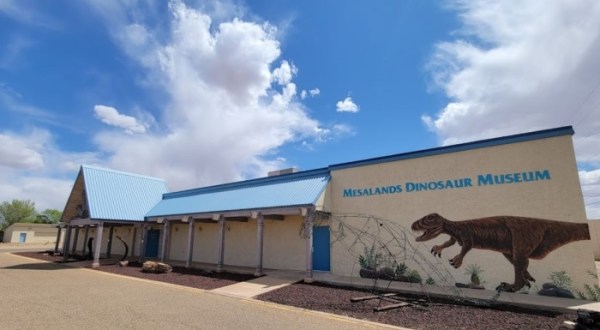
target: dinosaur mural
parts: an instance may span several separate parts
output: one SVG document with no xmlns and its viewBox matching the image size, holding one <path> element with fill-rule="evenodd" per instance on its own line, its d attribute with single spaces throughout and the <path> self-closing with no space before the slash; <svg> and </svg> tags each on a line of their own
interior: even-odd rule
<svg viewBox="0 0 600 330">
<path fill-rule="evenodd" d="M 412 231 L 424 232 L 421 236 L 416 237 L 416 241 L 428 241 L 442 234 L 450 235 L 450 239 L 442 244 L 433 246 L 431 253 L 437 257 L 441 257 L 442 250 L 457 243 L 462 247 L 460 253 L 449 260 L 454 269 L 460 267 L 466 254 L 473 248 L 496 251 L 502 253 L 511 263 L 514 267 L 514 283 L 510 284 L 502 282 L 497 289 L 505 291 L 517 291 L 526 286 L 530 286 L 530 281 L 536 282 L 528 271 L 529 259 L 543 259 L 551 252 L 560 247 L 571 242 L 591 239 L 587 223 L 574 223 L 514 216 L 499 216 L 460 221 L 451 221 L 436 213 L 432 213 L 414 222 L 411 227 Z"/>
</svg>

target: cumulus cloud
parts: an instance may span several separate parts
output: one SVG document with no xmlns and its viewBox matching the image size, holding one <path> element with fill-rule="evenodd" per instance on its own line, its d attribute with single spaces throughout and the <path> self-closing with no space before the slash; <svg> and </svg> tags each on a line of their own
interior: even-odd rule
<svg viewBox="0 0 600 330">
<path fill-rule="evenodd" d="M 126 132 L 131 134 L 136 133 L 145 133 L 146 129 L 144 125 L 139 122 L 136 118 L 129 116 L 121 114 L 113 107 L 102 105 L 95 105 L 94 108 L 95 116 L 105 124 L 121 128 L 125 130 Z"/>
<path fill-rule="evenodd" d="M 600 142 L 600 111 L 596 111 L 600 103 L 600 59 L 597 55 L 600 51 L 600 2 L 594 0 L 545 2 L 541 1 L 492 1 L 486 0 L 466 1 L 451 1 L 451 7 L 457 11 L 463 25 L 454 40 L 438 43 L 429 65 L 432 76 L 432 87 L 441 89 L 449 99 L 448 104 L 436 115 L 425 114 L 422 118 L 427 127 L 437 134 L 442 144 L 448 144 L 566 125 L 574 125 L 576 131 L 575 140 L 576 153 L 580 163 L 584 162 L 593 168 L 600 166 L 600 155 L 597 151 L 597 146 Z M 600 194 L 600 186 L 586 186 L 587 216 L 600 215 L 600 206 L 589 202 L 591 196 Z"/>
<path fill-rule="evenodd" d="M 337 112 L 350 112 L 355 113 L 359 111 L 359 106 L 353 102 L 352 98 L 349 96 L 343 100 L 336 103 Z"/>
<path fill-rule="evenodd" d="M 305 99 L 308 96 L 314 97 L 319 95 L 320 94 L 320 90 L 319 88 L 315 88 L 308 91 L 304 90 L 302 90 L 300 95 L 301 97 L 301 99 Z"/>
<path fill-rule="evenodd" d="M 46 134 L 40 132 L 36 132 L 31 135 L 24 137 L 17 136 L 5 133 L 0 133 L 0 144 L 3 148 L 0 148 L 0 167 L 4 166 L 5 167 L 21 169 L 30 169 L 41 168 L 44 164 L 44 160 L 40 152 L 44 145 Z"/>
<path fill-rule="evenodd" d="M 96 3 L 99 12 L 113 31 L 114 40 L 130 58 L 144 68 L 151 81 L 168 96 L 156 130 L 142 135 L 120 134 L 113 131 L 102 131 L 95 136 L 95 141 L 101 151 L 108 155 L 107 166 L 165 178 L 173 190 L 257 176 L 264 176 L 269 171 L 286 165 L 284 159 L 277 156 L 277 149 L 287 143 L 307 140 L 319 142 L 340 130 L 324 127 L 308 115 L 305 106 L 297 101 L 297 88 L 293 80 L 299 70 L 289 61 L 282 58 L 276 27 L 266 23 L 258 23 L 239 18 L 215 22 L 207 13 L 178 1 L 170 1 L 168 6 L 171 17 L 168 31 L 162 31 L 160 40 L 148 32 L 160 28 L 147 23 L 143 25 L 144 20 L 128 21 L 128 13 L 136 10 L 121 3 L 119 8 Z M 112 117 L 119 113 L 111 110 Z M 221 13 L 220 18 L 228 16 Z"/>
<path fill-rule="evenodd" d="M 16 199 L 30 199 L 36 202 L 37 209 L 54 208 L 62 210 L 73 183 L 80 164 L 102 164 L 97 154 L 92 152 L 65 152 L 55 145 L 53 135 L 48 131 L 37 128 L 29 132 L 20 133 L 6 132 L 0 132 L 0 189 L 0 201 Z"/>
</svg>

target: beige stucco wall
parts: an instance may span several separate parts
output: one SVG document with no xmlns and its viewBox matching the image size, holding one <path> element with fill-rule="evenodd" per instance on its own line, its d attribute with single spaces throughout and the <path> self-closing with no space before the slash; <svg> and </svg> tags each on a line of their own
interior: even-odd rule
<svg viewBox="0 0 600 330">
<path fill-rule="evenodd" d="M 3 242 L 10 243 L 19 243 L 20 233 L 26 233 L 26 239 L 25 243 L 55 243 L 56 241 L 57 229 L 55 225 L 49 224 L 17 223 L 6 228 L 4 233 Z"/>
<path fill-rule="evenodd" d="M 302 223 L 302 216 L 286 216 L 283 221 L 271 220 L 265 220 L 264 237 L 264 241 L 263 264 L 265 268 L 277 269 L 304 270 L 306 266 L 306 240 L 301 237 L 300 230 Z"/>
<path fill-rule="evenodd" d="M 306 260 L 305 245 L 305 240 L 300 237 L 299 229 L 301 225 L 302 218 L 298 216 L 286 216 L 284 220 L 264 220 L 263 267 L 267 268 L 299 270 L 304 269 Z M 247 222 L 227 221 L 225 234 L 224 265 L 255 267 L 257 263 L 257 219 L 251 219 Z M 194 228 L 194 238 L 193 261 L 214 264 L 218 262 L 219 229 L 219 223 L 195 223 Z M 187 257 L 188 224 L 180 223 L 173 223 L 171 228 L 168 258 L 174 260 L 185 261 Z"/>
<path fill-rule="evenodd" d="M 446 154 L 331 171 L 332 179 L 329 187 L 330 203 L 326 203 L 326 209 L 333 212 L 336 220 L 336 214 L 357 213 L 376 216 L 387 220 L 392 224 L 409 228 L 414 221 L 430 213 L 436 212 L 450 220 L 462 220 L 503 215 L 531 217 L 571 222 L 585 222 L 586 218 L 571 136 L 560 136 L 551 138 Z M 448 264 L 448 260 L 460 252 L 458 243 L 442 252 L 442 258 L 437 260 L 428 253 L 432 247 L 447 241 L 450 236 L 443 234 L 432 240 L 421 243 L 414 242 L 414 237 L 409 233 L 408 242 L 433 263 L 440 262 L 458 282 L 469 282 L 464 272 L 468 264 L 477 264 L 484 269 L 483 276 L 487 282 L 486 287 L 493 288 L 501 282 L 513 283 L 514 273 L 512 265 L 498 252 L 474 249 L 466 255 L 461 268 L 455 269 Z M 548 280 L 549 273 L 565 270 L 573 280 L 576 287 L 581 288 L 584 283 L 594 283 L 593 278 L 585 272 L 594 269 L 592 245 L 589 240 L 570 243 L 554 251 L 542 260 L 530 260 L 529 271 L 539 286 Z M 355 244 L 349 253 L 348 247 L 357 242 L 352 233 L 346 233 L 346 238 L 332 246 L 332 273 L 358 276 L 357 256 L 363 253 L 364 245 Z M 537 171 L 550 171 L 551 180 L 487 186 L 477 186 L 477 176 L 481 174 L 498 174 Z M 410 192 L 406 192 L 406 182 L 425 182 L 460 178 L 472 178 L 473 187 L 456 189 Z M 401 184 L 404 191 L 396 194 L 356 197 L 343 197 L 343 189 L 377 187 Z M 381 226 L 373 226 L 371 221 L 370 227 L 361 229 L 375 237 L 390 238 L 389 230 Z M 344 219 L 347 225 L 361 228 L 369 221 L 359 218 Z M 413 264 L 408 267 L 418 269 L 419 265 Z M 334 222 L 331 231 L 336 231 Z M 409 256 L 408 261 L 415 259 Z"/>
</svg>

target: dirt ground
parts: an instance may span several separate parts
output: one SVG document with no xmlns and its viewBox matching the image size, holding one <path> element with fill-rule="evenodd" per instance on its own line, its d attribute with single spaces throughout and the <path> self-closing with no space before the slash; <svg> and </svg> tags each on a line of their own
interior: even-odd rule
<svg viewBox="0 0 600 330">
<path fill-rule="evenodd" d="M 557 329 L 566 320 L 575 321 L 575 314 L 566 314 L 529 310 L 506 305 L 486 306 L 467 305 L 447 300 L 426 300 L 423 305 L 408 306 L 381 312 L 374 312 L 375 307 L 391 304 L 393 302 L 376 299 L 359 302 L 350 302 L 351 298 L 366 296 L 374 293 L 350 288 L 333 287 L 325 285 L 298 283 L 261 295 L 256 299 L 292 306 L 331 313 L 388 324 L 418 329 Z M 251 279 L 255 276 L 227 273 L 215 273 L 180 267 L 174 267 L 173 272 L 164 274 L 149 274 L 141 271 L 141 263 L 131 263 L 127 268 L 116 265 L 104 265 L 96 270 L 101 271 L 170 283 L 208 290 Z M 16 254 L 56 262 L 61 258 L 38 252 L 22 252 Z M 422 298 L 407 295 L 403 298 L 408 300 Z"/>
</svg>

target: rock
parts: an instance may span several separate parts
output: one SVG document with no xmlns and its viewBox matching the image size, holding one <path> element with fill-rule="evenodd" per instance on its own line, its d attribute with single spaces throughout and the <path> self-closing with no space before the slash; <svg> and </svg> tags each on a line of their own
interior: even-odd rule
<svg viewBox="0 0 600 330">
<path fill-rule="evenodd" d="M 120 262 L 118 264 L 122 267 L 127 267 L 128 265 L 128 261 L 126 260 L 122 261 L 118 261 Z"/>
<path fill-rule="evenodd" d="M 365 278 L 373 278 L 373 279 L 377 278 L 377 272 L 374 270 L 363 268 L 361 268 L 359 272 L 360 277 Z"/>
<path fill-rule="evenodd" d="M 575 299 L 575 297 L 572 292 L 566 289 L 561 288 L 557 288 L 556 291 L 557 291 L 557 295 L 558 297 Z"/>
<path fill-rule="evenodd" d="M 566 298 L 575 299 L 575 297 L 572 292 L 568 290 L 563 288 L 553 287 L 554 288 L 550 287 L 548 288 L 544 288 L 539 291 L 538 292 L 539 295 Z"/>
<path fill-rule="evenodd" d="M 388 280 L 394 280 L 395 278 L 395 273 L 393 269 L 389 267 L 385 267 L 378 270 L 377 275 L 379 279 Z"/>
<path fill-rule="evenodd" d="M 469 285 L 468 283 L 468 288 L 472 289 L 483 290 L 485 289 L 484 286 L 483 286 L 479 284 L 474 283 L 470 283 Z"/>
<path fill-rule="evenodd" d="M 158 262 L 152 261 L 147 261 L 143 263 L 142 270 L 143 272 L 156 273 L 164 273 L 171 272 L 173 268 L 169 265 L 165 263 Z"/>
<path fill-rule="evenodd" d="M 455 286 L 461 288 L 467 288 L 472 289 L 483 290 L 485 289 L 482 285 L 473 283 L 466 284 L 464 283 L 457 283 L 459 282 L 455 283 Z"/>
</svg>

